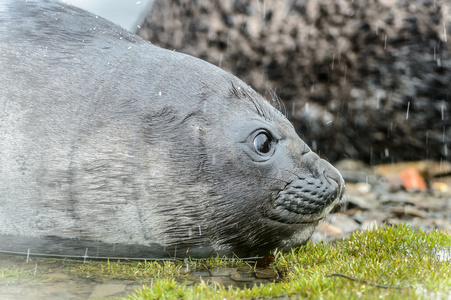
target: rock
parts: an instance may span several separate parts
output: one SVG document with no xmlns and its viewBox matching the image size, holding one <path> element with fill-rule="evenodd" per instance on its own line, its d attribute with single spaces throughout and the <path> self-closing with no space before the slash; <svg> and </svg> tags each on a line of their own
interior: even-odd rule
<svg viewBox="0 0 451 300">
<path fill-rule="evenodd" d="M 326 221 L 324 221 L 318 226 L 317 231 L 317 232 L 321 233 L 323 236 L 328 237 L 334 237 L 334 238 L 338 237 L 342 237 L 344 236 L 344 232 L 338 227 Z"/>
<path fill-rule="evenodd" d="M 235 287 L 237 282 L 228 277 L 217 277 L 213 276 L 202 280 L 201 281 L 199 284 L 202 285 L 202 281 L 204 285 L 218 285 L 227 287 L 228 286 Z"/>
<path fill-rule="evenodd" d="M 377 185 L 380 181 L 380 176 L 374 173 L 374 171 L 366 164 L 360 161 L 353 159 L 344 159 L 335 163 L 334 166 L 339 170 L 343 177 L 346 183 L 366 183 L 372 185 Z"/>
<path fill-rule="evenodd" d="M 420 161 L 414 161 L 399 163 L 382 164 L 374 166 L 373 167 L 375 173 L 381 176 L 395 175 L 407 169 L 414 169 L 418 171 L 427 181 L 435 177 L 439 177 L 447 174 L 451 172 L 451 163 L 445 161 L 437 162 L 426 160 L 422 160 Z"/>
<path fill-rule="evenodd" d="M 336 213 L 331 215 L 331 219 L 333 224 L 341 229 L 345 234 L 349 234 L 359 229 L 359 224 L 352 218 L 342 213 Z"/>
<path fill-rule="evenodd" d="M 451 231 L 451 222 L 449 220 L 439 219 L 434 218 L 432 219 L 431 220 L 432 224 L 438 228 L 438 229 L 443 230 Z"/>
<path fill-rule="evenodd" d="M 266 268 L 264 269 L 257 269 L 255 273 L 255 275 L 257 278 L 266 279 L 275 279 L 279 277 L 278 272 L 274 269 L 270 269 Z"/>
<path fill-rule="evenodd" d="M 211 275 L 212 276 L 216 277 L 229 276 L 237 271 L 236 270 L 235 268 L 234 268 L 216 267 L 209 270 L 209 271 Z"/>
<path fill-rule="evenodd" d="M 319 241 L 321 240 L 332 241 L 338 238 L 342 238 L 347 236 L 351 233 L 359 229 L 359 224 L 346 214 L 342 213 L 334 213 L 329 215 L 325 221 L 321 222 L 312 238 L 313 241 Z"/>
<path fill-rule="evenodd" d="M 414 207 L 406 206 L 402 207 L 394 207 L 390 209 L 390 212 L 398 216 L 405 216 L 416 217 L 423 218 L 421 219 L 427 218 L 428 215 L 427 212 L 425 212 Z"/>
<path fill-rule="evenodd" d="M 232 273 L 231 274 L 230 278 L 235 281 L 240 282 L 253 282 L 255 279 L 254 275 L 248 270 L 246 271 L 236 271 Z"/>
<path fill-rule="evenodd" d="M 90 298 L 101 298 L 110 297 L 123 292 L 126 290 L 126 284 L 105 283 L 107 284 L 97 284 L 94 288 L 93 292 L 91 293 Z"/>
<path fill-rule="evenodd" d="M 377 209 L 381 205 L 376 199 L 375 193 L 370 192 L 371 188 L 369 184 L 364 183 L 352 184 L 347 183 L 346 186 L 345 200 L 348 208 L 352 208 L 356 207 L 360 209 L 369 210 Z"/>
<path fill-rule="evenodd" d="M 435 181 L 434 183 L 433 181 L 432 188 L 433 190 L 442 194 L 451 194 L 451 190 L 450 185 L 445 182 L 441 181 Z"/>
<path fill-rule="evenodd" d="M 403 184 L 404 188 L 408 191 L 426 191 L 426 182 L 417 169 L 413 168 L 409 168 L 402 170 L 399 174 Z"/>
<path fill-rule="evenodd" d="M 379 199 L 380 203 L 385 204 L 389 204 L 400 205 L 398 204 L 407 205 L 415 205 L 415 202 L 412 196 L 412 195 L 409 194 L 405 192 L 401 192 L 397 193 L 393 193 L 380 195 Z"/>
<path fill-rule="evenodd" d="M 211 276 L 210 272 L 208 270 L 204 270 L 203 269 L 199 270 L 195 270 L 190 274 L 197 277 L 203 277 L 203 278 Z"/>
</svg>

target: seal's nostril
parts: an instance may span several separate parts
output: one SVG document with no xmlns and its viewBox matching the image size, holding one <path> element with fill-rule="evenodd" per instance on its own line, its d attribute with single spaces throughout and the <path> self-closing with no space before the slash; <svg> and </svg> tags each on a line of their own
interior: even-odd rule
<svg viewBox="0 0 451 300">
<path fill-rule="evenodd" d="M 341 198 L 344 192 L 344 188 L 345 186 L 344 181 L 341 175 L 336 168 L 335 168 L 330 164 L 324 160 L 321 160 L 319 164 L 323 169 L 323 174 L 326 179 L 332 184 L 335 185 L 336 183 L 337 187 L 337 195 Z"/>
<path fill-rule="evenodd" d="M 302 155 L 304 155 L 311 151 L 311 150 L 307 145 L 306 143 L 303 143 L 303 148 L 301 154 Z"/>
</svg>

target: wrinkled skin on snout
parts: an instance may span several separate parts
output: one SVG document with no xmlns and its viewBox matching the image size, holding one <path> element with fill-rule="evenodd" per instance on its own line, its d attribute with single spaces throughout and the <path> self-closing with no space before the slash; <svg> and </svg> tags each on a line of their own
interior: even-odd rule
<svg viewBox="0 0 451 300">
<path fill-rule="evenodd" d="M 245 256 L 264 255 L 275 248 L 284 249 L 306 243 L 319 222 L 339 202 L 344 190 L 344 182 L 337 170 L 310 150 L 283 115 L 243 82 L 223 70 L 193 57 L 155 47 L 109 22 L 78 9 L 58 2 L 12 1 L 0 3 L 0 40 L 0 225 L 1 251 L 71 256 L 149 258 L 176 256 L 206 257 L 214 253 Z M 16 20 L 27 20 L 26 26 Z"/>
</svg>

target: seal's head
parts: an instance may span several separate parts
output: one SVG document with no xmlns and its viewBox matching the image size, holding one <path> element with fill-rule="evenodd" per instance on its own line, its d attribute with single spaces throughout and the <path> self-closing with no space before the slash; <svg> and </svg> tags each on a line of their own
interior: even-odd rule
<svg viewBox="0 0 451 300">
<path fill-rule="evenodd" d="M 235 199 L 235 215 L 226 217 L 219 209 L 215 214 L 218 239 L 231 246 L 235 253 L 243 255 L 255 255 L 275 248 L 284 249 L 305 243 L 310 237 L 319 221 L 325 217 L 340 200 L 344 190 L 344 182 L 338 171 L 331 165 L 316 154 L 299 138 L 290 122 L 278 111 L 247 87 L 237 87 L 232 85 L 230 92 L 231 101 L 241 101 L 251 106 L 256 114 L 252 117 L 241 114 L 235 114 L 229 124 L 223 124 L 224 134 L 238 146 L 239 155 L 235 155 L 234 160 L 223 165 L 222 172 L 228 173 L 231 179 L 226 186 L 216 186 L 215 191 L 222 197 L 217 201 L 223 201 L 225 205 Z"/>
<path fill-rule="evenodd" d="M 190 132 L 175 140 L 182 141 L 189 135 L 189 141 L 196 145 L 190 154 L 197 153 L 197 159 L 184 162 L 183 169 L 190 170 L 186 177 L 198 173 L 197 184 L 202 182 L 207 194 L 202 197 L 207 200 L 197 205 L 199 217 L 206 226 L 201 232 L 209 237 L 207 243 L 217 250 L 221 250 L 241 256 L 263 255 L 276 248 L 285 249 L 305 243 L 311 236 L 319 221 L 323 219 L 340 200 L 344 190 L 344 182 L 338 171 L 331 165 L 316 154 L 299 138 L 291 124 L 283 114 L 243 82 L 224 72 L 210 76 L 208 83 L 203 85 L 200 99 L 194 111 L 186 114 L 190 120 L 185 122 Z M 186 211 L 195 211 L 183 204 L 179 215 L 187 215 Z M 180 218 L 174 224 L 168 228 L 180 228 Z M 186 228 L 176 232 L 173 230 L 167 235 L 187 232 Z M 191 223 L 192 232 L 197 233 L 196 225 Z M 194 233 L 191 237 L 191 244 L 196 237 Z M 191 204 L 196 203 L 195 198 Z"/>
</svg>

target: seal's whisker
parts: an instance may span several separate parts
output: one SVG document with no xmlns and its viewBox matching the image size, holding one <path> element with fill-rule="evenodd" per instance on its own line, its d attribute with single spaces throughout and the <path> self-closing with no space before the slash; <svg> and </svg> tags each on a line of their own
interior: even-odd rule
<svg viewBox="0 0 451 300">
<path fill-rule="evenodd" d="M 291 181 L 287 181 L 286 179 L 271 177 L 273 176 L 267 176 L 260 175 L 256 176 L 257 178 L 268 179 L 276 181 L 280 181 L 286 184 L 287 184 Z"/>
<path fill-rule="evenodd" d="M 287 111 L 284 103 L 272 88 L 267 85 L 266 84 L 266 89 L 269 93 L 272 101 L 272 105 L 278 110 L 286 117 L 287 115 Z"/>
<path fill-rule="evenodd" d="M 304 180 L 303 179 L 305 178 L 303 177 L 302 177 L 297 173 L 293 171 L 286 169 L 281 169 L 281 171 L 285 171 L 286 172 L 291 174 L 289 175 L 292 175 L 298 179 Z"/>
</svg>

